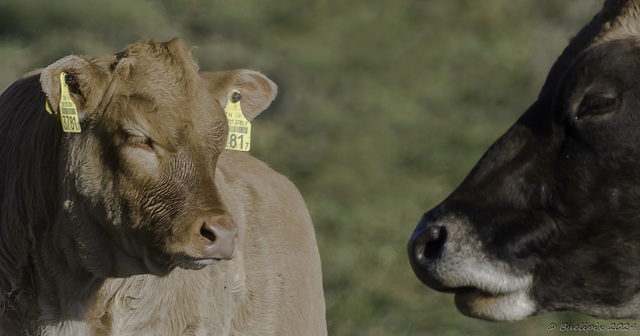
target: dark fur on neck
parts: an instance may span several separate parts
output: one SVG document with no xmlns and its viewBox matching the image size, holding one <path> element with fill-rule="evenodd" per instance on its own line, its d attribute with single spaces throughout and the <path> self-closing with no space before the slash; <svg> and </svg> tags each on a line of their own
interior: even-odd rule
<svg viewBox="0 0 640 336">
<path fill-rule="evenodd" d="M 39 81 L 40 75 L 36 74 L 16 81 L 0 96 L 0 289 L 4 295 L 0 299 L 0 307 L 10 305 L 14 302 L 25 302 L 26 297 L 12 301 L 11 296 L 25 296 L 24 289 L 34 289 L 33 275 L 26 271 L 32 268 L 30 254 L 32 250 L 34 232 L 46 230 L 53 223 L 58 205 L 57 185 L 58 157 L 62 133 L 59 121 L 45 111 L 45 97 Z"/>
</svg>

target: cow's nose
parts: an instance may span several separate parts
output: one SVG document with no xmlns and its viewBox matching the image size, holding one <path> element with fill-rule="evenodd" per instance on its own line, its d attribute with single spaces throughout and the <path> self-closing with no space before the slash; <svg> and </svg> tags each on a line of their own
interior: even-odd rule
<svg viewBox="0 0 640 336">
<path fill-rule="evenodd" d="M 195 246 L 203 258 L 230 260 L 234 255 L 236 250 L 236 238 L 238 229 L 232 218 L 228 215 L 216 215 L 218 216 L 204 217 L 197 220 L 194 226 Z"/>
</svg>

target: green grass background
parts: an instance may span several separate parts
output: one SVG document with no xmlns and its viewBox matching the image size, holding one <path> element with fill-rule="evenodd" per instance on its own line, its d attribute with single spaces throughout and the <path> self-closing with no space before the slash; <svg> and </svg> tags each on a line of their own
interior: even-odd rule
<svg viewBox="0 0 640 336">
<path fill-rule="evenodd" d="M 455 310 L 452 296 L 434 292 L 421 284 L 410 270 L 405 245 L 420 216 L 447 196 L 465 176 L 489 145 L 533 102 L 550 67 L 570 39 L 599 9 L 602 1 L 510 0 L 307 0 L 255 1 L 120 0 L 98 1 L 0 0 L 0 86 L 2 90 L 27 71 L 45 66 L 70 53 L 98 56 L 114 53 L 141 38 L 167 40 L 178 35 L 191 45 L 203 71 L 247 68 L 262 71 L 279 85 L 279 96 L 272 106 L 254 121 L 253 154 L 287 176 L 300 188 L 314 219 L 323 266 L 329 335 L 553 335 L 546 330 L 550 323 L 613 323 L 573 313 L 547 314 L 512 323 L 492 323 L 464 317 Z"/>
</svg>

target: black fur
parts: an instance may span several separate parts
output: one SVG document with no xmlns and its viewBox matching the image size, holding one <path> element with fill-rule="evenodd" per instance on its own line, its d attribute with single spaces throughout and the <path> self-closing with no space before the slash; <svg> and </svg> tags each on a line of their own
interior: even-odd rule
<svg viewBox="0 0 640 336">
<path fill-rule="evenodd" d="M 0 246 L 0 289 L 5 297 L 0 298 L 0 303 L 7 304 L 7 295 L 21 295 L 16 289 L 23 288 L 26 282 L 31 282 L 32 275 L 23 272 L 30 268 L 30 255 L 24 252 L 30 250 L 22 245 L 33 240 L 33 230 L 43 230 L 54 221 L 55 207 L 58 198 L 56 192 L 58 165 L 58 152 L 60 147 L 61 127 L 58 121 L 45 111 L 45 97 L 42 91 L 38 74 L 15 81 L 0 97 L 0 241 L 4 242 Z"/>
<path fill-rule="evenodd" d="M 533 183 L 553 183 L 553 203 L 537 211 L 547 212 L 554 223 L 555 238 L 547 249 L 540 252 L 545 257 L 536 263 L 534 296 L 547 310 L 566 309 L 584 305 L 623 306 L 640 291 L 640 179 L 640 47 L 635 39 L 607 42 L 586 52 L 577 61 L 563 80 L 555 100 L 552 118 L 548 118 L 555 130 L 553 137 L 554 145 L 543 152 L 549 166 L 538 168 L 547 171 L 548 177 Z"/>
</svg>

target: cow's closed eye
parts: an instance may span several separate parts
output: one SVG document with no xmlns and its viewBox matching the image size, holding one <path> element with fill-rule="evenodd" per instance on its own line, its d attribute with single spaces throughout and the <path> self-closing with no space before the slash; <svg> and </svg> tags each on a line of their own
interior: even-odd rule
<svg viewBox="0 0 640 336">
<path fill-rule="evenodd" d="M 155 142 L 143 133 L 135 129 L 124 129 L 126 134 L 128 143 L 134 147 L 139 148 L 151 153 L 155 153 Z"/>
<path fill-rule="evenodd" d="M 151 139 L 147 138 L 142 138 L 140 139 L 136 139 L 140 141 L 138 142 L 136 142 L 135 146 L 146 151 L 151 153 L 155 153 L 154 144 L 154 143 Z"/>
<path fill-rule="evenodd" d="M 601 116 L 611 113 L 617 110 L 618 102 L 617 96 L 613 93 L 591 93 L 585 95 L 579 106 L 577 113 L 575 116 L 576 120 L 588 117 Z"/>
</svg>

